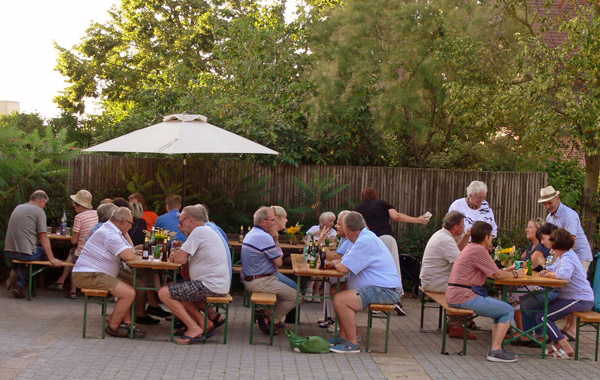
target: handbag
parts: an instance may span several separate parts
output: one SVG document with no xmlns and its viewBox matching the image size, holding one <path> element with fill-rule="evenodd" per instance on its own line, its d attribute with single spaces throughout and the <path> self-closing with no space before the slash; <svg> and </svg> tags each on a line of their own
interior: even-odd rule
<svg viewBox="0 0 600 380">
<path fill-rule="evenodd" d="M 330 346 L 329 342 L 323 338 L 319 336 L 313 336 L 301 337 L 296 334 L 291 330 L 286 330 L 286 335 L 290 344 L 290 346 L 293 351 L 307 353 L 328 353 Z"/>
</svg>

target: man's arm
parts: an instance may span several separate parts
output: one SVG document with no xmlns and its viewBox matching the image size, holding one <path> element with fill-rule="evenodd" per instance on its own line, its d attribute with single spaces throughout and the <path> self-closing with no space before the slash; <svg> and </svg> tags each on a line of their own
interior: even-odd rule
<svg viewBox="0 0 600 380">
<path fill-rule="evenodd" d="M 350 271 L 348 267 L 341 263 L 341 259 L 339 260 L 333 260 L 332 262 L 334 266 L 335 269 L 342 273 L 349 273 Z"/>
<path fill-rule="evenodd" d="M 62 262 L 61 260 L 55 258 L 53 254 L 49 238 L 47 234 L 47 232 L 41 232 L 39 233 L 38 234 L 38 238 L 46 254 L 46 255 L 53 266 L 57 267 L 61 266 Z"/>
<path fill-rule="evenodd" d="M 135 260 L 135 252 L 133 249 L 129 248 L 121 252 L 118 256 L 124 261 L 131 261 Z"/>
<path fill-rule="evenodd" d="M 186 264 L 187 264 L 189 256 L 189 253 L 183 250 L 184 249 L 179 249 L 179 250 L 169 256 L 168 260 L 175 263 Z"/>
</svg>

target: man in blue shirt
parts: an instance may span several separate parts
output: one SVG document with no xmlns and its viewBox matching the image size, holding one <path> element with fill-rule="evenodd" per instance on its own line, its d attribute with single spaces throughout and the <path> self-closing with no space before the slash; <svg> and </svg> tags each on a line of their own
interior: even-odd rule
<svg viewBox="0 0 600 380">
<path fill-rule="evenodd" d="M 181 197 L 177 195 L 169 195 L 165 201 L 165 205 L 167 213 L 160 216 L 156 219 L 155 227 L 165 229 L 172 232 L 176 232 L 175 239 L 184 242 L 187 240 L 187 236 L 180 231 L 179 226 L 179 221 L 181 214 L 179 211 L 182 205 Z"/>
<path fill-rule="evenodd" d="M 276 275 L 277 268 L 281 266 L 283 262 L 282 258 L 283 254 L 279 246 L 271 235 L 275 233 L 276 219 L 273 209 L 269 207 L 261 207 L 254 213 L 254 227 L 244 238 L 241 250 L 242 272 L 244 284 L 247 290 L 251 292 L 257 291 L 259 292 L 276 293 L 277 299 L 275 306 L 274 321 L 278 328 L 285 328 L 285 324 L 281 321 L 289 311 L 295 307 L 296 301 L 296 290 L 281 282 Z M 268 316 L 258 318 L 259 326 L 262 332 L 269 336 L 270 331 L 269 326 L 270 320 Z"/>
<path fill-rule="evenodd" d="M 333 346 L 330 350 L 337 353 L 356 353 L 360 351 L 358 346 L 357 335 L 356 313 L 374 303 L 385 304 L 394 304 L 400 301 L 402 290 L 401 279 L 390 252 L 382 241 L 366 227 L 365 221 L 360 213 L 352 211 L 346 214 L 343 218 L 344 230 L 347 237 L 353 244 L 349 251 L 339 260 L 334 260 L 333 265 L 339 272 L 348 273 L 348 289 L 337 294 L 334 298 L 334 307 L 339 318 L 341 339 L 332 342 Z"/>
</svg>

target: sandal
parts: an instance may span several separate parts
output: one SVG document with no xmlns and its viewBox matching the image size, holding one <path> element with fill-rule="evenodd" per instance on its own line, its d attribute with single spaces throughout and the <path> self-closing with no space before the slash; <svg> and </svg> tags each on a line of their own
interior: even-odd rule
<svg viewBox="0 0 600 380">
<path fill-rule="evenodd" d="M 561 348 L 557 349 L 556 347 L 552 345 L 547 351 L 546 354 L 549 358 L 558 359 L 572 359 L 573 357 L 574 356 L 568 354 Z M 551 348 L 553 352 L 549 352 L 551 351 Z"/>
<path fill-rule="evenodd" d="M 124 332 L 127 338 L 130 334 L 131 328 L 131 324 L 123 322 L 119 326 L 117 330 L 118 333 L 121 334 Z M 143 338 L 146 336 L 146 332 L 142 330 L 141 330 L 134 326 L 133 331 L 133 336 L 134 338 L 139 339 Z"/>
<path fill-rule="evenodd" d="M 66 298 L 75 299 L 77 298 L 77 293 L 75 292 L 67 292 L 65 295 Z"/>
<path fill-rule="evenodd" d="M 49 290 L 60 290 L 60 291 L 64 290 L 64 285 L 63 283 L 55 282 L 51 284 L 48 287 Z"/>
<path fill-rule="evenodd" d="M 210 320 L 213 322 L 214 328 L 215 329 L 219 327 L 225 323 L 225 317 L 224 317 L 219 313 L 217 313 L 215 317 L 212 319 Z"/>
</svg>

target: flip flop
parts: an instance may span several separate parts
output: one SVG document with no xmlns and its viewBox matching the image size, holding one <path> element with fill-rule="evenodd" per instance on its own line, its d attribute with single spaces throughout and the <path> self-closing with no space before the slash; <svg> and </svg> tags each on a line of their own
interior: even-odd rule
<svg viewBox="0 0 600 380">
<path fill-rule="evenodd" d="M 200 343 L 205 341 L 207 337 L 203 335 L 198 337 L 193 337 L 185 335 L 182 336 L 182 337 L 175 340 L 175 343 L 179 345 L 188 345 Z"/>
<path fill-rule="evenodd" d="M 570 334 L 566 332 L 561 330 L 561 331 L 566 338 L 567 336 L 568 341 L 570 342 L 574 342 L 576 339 Z"/>
<path fill-rule="evenodd" d="M 219 313 L 212 319 L 211 320 L 213 323 L 215 329 L 219 327 L 225 323 L 225 317 L 221 317 L 223 316 Z"/>
</svg>

